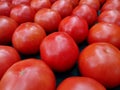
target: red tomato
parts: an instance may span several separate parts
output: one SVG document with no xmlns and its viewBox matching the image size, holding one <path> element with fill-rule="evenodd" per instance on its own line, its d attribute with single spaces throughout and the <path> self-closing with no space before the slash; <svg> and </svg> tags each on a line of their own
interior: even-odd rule
<svg viewBox="0 0 120 90">
<path fill-rule="evenodd" d="M 36 13 L 34 21 L 43 27 L 47 33 L 51 33 L 55 31 L 57 31 L 59 23 L 60 23 L 61 19 L 61 17 L 59 13 L 58 12 L 51 9 L 46 8 L 42 8 L 44 9 L 41 9 Z"/>
<path fill-rule="evenodd" d="M 67 78 L 64 80 L 63 80 L 57 88 L 57 90 L 106 90 L 105 87 L 95 80 L 91 78 L 86 77 L 82 77 L 75 76 Z"/>
<path fill-rule="evenodd" d="M 42 8 L 50 8 L 51 6 L 51 2 L 48 0 L 31 0 L 30 6 L 37 11 Z"/>
<path fill-rule="evenodd" d="M 70 1 L 72 4 L 74 9 L 77 5 L 78 5 L 79 1 L 80 0 L 67 0 L 65 1 Z"/>
<path fill-rule="evenodd" d="M 11 66 L 4 75 L 2 79 L 1 78 L 0 86 L 0 90 L 9 90 L 7 89 L 12 90 L 55 90 L 55 84 L 56 82 L 55 77 L 53 73 L 49 67 L 41 60 L 33 59 L 25 59 L 25 60 L 18 62 Z"/>
<path fill-rule="evenodd" d="M 11 4 L 8 2 L 4 2 L 0 1 L 0 15 L 3 16 L 1 15 L 5 16 L 9 16 L 10 14 L 11 8 Z"/>
<path fill-rule="evenodd" d="M 11 4 L 12 0 L 0 0 L 0 1 L 5 2 L 10 2 Z"/>
<path fill-rule="evenodd" d="M 104 22 L 118 25 L 120 26 L 120 12 L 117 10 L 110 10 L 102 12 L 98 18 L 98 22 Z"/>
<path fill-rule="evenodd" d="M 51 9 L 56 11 L 60 13 L 61 17 L 63 18 L 71 14 L 73 9 L 72 3 L 67 1 L 68 0 L 57 0 L 53 5 L 52 3 Z"/>
<path fill-rule="evenodd" d="M 97 11 L 98 11 L 100 7 L 100 3 L 99 0 L 80 0 L 79 3 L 79 5 L 84 4 L 88 5 L 93 8 Z"/>
<path fill-rule="evenodd" d="M 51 3 L 52 4 L 58 0 L 49 0 Z"/>
<path fill-rule="evenodd" d="M 12 5 L 15 6 L 21 4 L 25 4 L 29 5 L 31 1 L 32 0 L 12 0 Z"/>
<path fill-rule="evenodd" d="M 114 46 L 112 44 L 106 43 L 95 43 L 93 44 L 92 44 L 83 49 L 79 57 L 78 63 L 80 72 L 83 76 L 89 77 L 93 78 L 98 81 L 104 85 L 109 88 L 112 88 L 117 86 L 120 85 L 120 53 L 119 49 L 118 49 Z"/>
<path fill-rule="evenodd" d="M 120 27 L 114 24 L 104 23 L 98 23 L 92 27 L 89 32 L 88 39 L 88 41 L 91 45 L 91 43 L 100 42 L 106 42 L 110 43 L 114 45 L 118 48 L 120 49 Z"/>
<path fill-rule="evenodd" d="M 67 70 L 68 70 L 74 66 L 76 62 L 78 57 L 79 51 L 78 47 L 74 41 L 67 33 L 61 32 L 55 32 L 51 34 L 50 34 L 46 37 L 45 37 L 40 46 L 40 52 L 42 60 L 46 62 L 52 69 L 58 72 L 63 72 Z"/>
<path fill-rule="evenodd" d="M 58 27 L 59 31 L 62 31 L 67 33 L 74 39 L 76 43 L 80 43 L 84 41 L 87 37 L 88 33 L 88 25 L 86 21 L 82 18 L 80 18 L 76 16 L 69 16 L 65 18 L 64 18 L 59 25 L 59 29 Z"/>
<path fill-rule="evenodd" d="M 72 14 L 77 16 L 80 17 L 84 18 L 88 23 L 89 26 L 91 26 L 96 22 L 97 18 L 97 13 L 94 9 L 87 5 L 79 5 L 73 10 Z"/>
<path fill-rule="evenodd" d="M 46 34 L 43 28 L 37 24 L 36 23 L 28 22 L 26 23 L 24 23 L 19 26 L 15 31 L 12 38 L 12 42 L 14 47 L 20 52 L 24 54 L 34 54 L 38 52 L 39 51 L 39 47 L 41 42 L 46 35 Z"/>
<path fill-rule="evenodd" d="M 0 48 L 0 80 L 4 74 L 10 66 L 14 64 L 16 62 L 20 61 L 20 57 L 17 51 L 13 48 L 9 46 L 5 46 L 1 45 Z"/>
<path fill-rule="evenodd" d="M 11 9 L 10 16 L 12 18 L 18 23 L 20 24 L 26 22 L 33 21 L 34 19 L 35 12 L 34 9 L 33 10 L 30 6 L 23 4 L 19 4 L 21 5 L 17 5 Z"/>
<path fill-rule="evenodd" d="M 0 16 L 0 45 L 3 44 L 1 45 L 6 44 L 7 44 L 11 43 L 12 36 L 14 32 L 18 25 L 17 24 L 14 20 L 6 16 Z"/>
<path fill-rule="evenodd" d="M 108 0 L 108 2 L 107 0 L 103 6 L 102 5 L 101 12 L 102 12 L 106 10 L 111 10 L 115 9 L 119 11 L 120 13 L 120 0 Z"/>
</svg>

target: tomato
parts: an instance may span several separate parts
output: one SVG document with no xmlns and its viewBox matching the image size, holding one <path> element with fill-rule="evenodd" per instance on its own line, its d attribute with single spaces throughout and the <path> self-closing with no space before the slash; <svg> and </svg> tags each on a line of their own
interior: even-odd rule
<svg viewBox="0 0 120 90">
<path fill-rule="evenodd" d="M 100 3 L 99 0 L 80 0 L 79 3 L 79 5 L 84 4 L 88 5 L 93 8 L 97 11 L 98 11 L 100 7 Z"/>
<path fill-rule="evenodd" d="M 51 2 L 48 0 L 31 0 L 30 6 L 37 11 L 42 8 L 50 8 L 51 6 Z"/>
<path fill-rule="evenodd" d="M 12 90 L 55 90 L 55 84 L 56 82 L 55 77 L 53 73 L 49 67 L 41 60 L 38 60 L 33 58 L 31 59 L 26 59 L 22 61 L 16 63 L 10 67 L 4 75 L 2 79 L 1 78 L 0 86 L 0 90 L 9 90 L 7 89 Z"/>
<path fill-rule="evenodd" d="M 20 61 L 20 56 L 16 50 L 12 47 L 8 46 L 0 45 L 0 80 L 4 74 L 10 66 L 19 61 Z"/>
<path fill-rule="evenodd" d="M 117 10 L 110 10 L 102 12 L 98 18 L 98 22 L 104 22 L 118 25 L 120 26 L 120 12 Z"/>
<path fill-rule="evenodd" d="M 11 0 L 0 0 L 0 1 L 4 2 L 8 2 L 11 3 L 13 1 Z"/>
<path fill-rule="evenodd" d="M 51 3 L 52 4 L 58 0 L 49 0 Z"/>
<path fill-rule="evenodd" d="M 80 0 L 67 0 L 65 1 L 70 1 L 72 4 L 74 9 L 76 6 L 77 6 Z"/>
<path fill-rule="evenodd" d="M 87 5 L 79 5 L 74 9 L 73 10 L 72 14 L 77 16 L 80 17 L 84 18 L 88 23 L 89 26 L 91 26 L 96 22 L 97 18 L 97 13 L 94 9 Z"/>
<path fill-rule="evenodd" d="M 94 43 L 88 46 L 82 50 L 80 55 L 79 58 L 78 63 L 80 72 L 82 75 L 83 76 L 89 77 L 94 79 L 98 81 L 102 84 L 109 88 L 112 88 L 117 86 L 120 85 L 120 53 L 119 49 L 118 49 L 114 46 L 112 44 L 106 43 L 100 42 L 102 43 L 98 42 L 100 43 Z"/>
<path fill-rule="evenodd" d="M 64 72 L 70 69 L 74 66 L 76 62 L 78 57 L 79 51 L 78 47 L 74 41 L 67 33 L 63 32 L 55 32 L 51 34 L 49 34 L 49 35 L 45 37 L 40 46 L 40 55 L 43 61 L 47 63 L 52 69 L 58 72 Z"/>
<path fill-rule="evenodd" d="M 46 35 L 46 34 L 43 28 L 37 24 L 35 23 L 30 22 L 26 22 L 26 23 L 21 24 L 15 31 L 12 38 L 12 42 L 14 47 L 20 52 L 24 54 L 36 54 L 39 50 L 40 43 L 41 43 L 43 39 Z"/>
<path fill-rule="evenodd" d="M 0 1 L 0 15 L 3 16 L 1 15 L 5 16 L 9 16 L 10 14 L 11 8 L 11 4 L 8 2 L 4 2 Z"/>
<path fill-rule="evenodd" d="M 61 19 L 61 17 L 59 13 L 58 12 L 51 9 L 45 8 L 43 8 L 39 10 L 35 15 L 34 21 L 40 25 L 45 29 L 46 33 L 51 33 L 57 31 L 59 23 L 60 23 Z"/>
<path fill-rule="evenodd" d="M 59 25 L 59 29 L 58 27 L 59 31 L 67 32 L 65 33 L 67 33 L 74 39 L 76 43 L 80 43 L 84 41 L 87 37 L 88 33 L 88 25 L 86 21 L 87 20 L 85 20 L 82 18 L 80 18 L 76 16 L 69 16 L 65 18 L 64 18 Z"/>
<path fill-rule="evenodd" d="M 31 1 L 32 0 L 12 0 L 12 2 L 11 2 L 13 6 L 15 6 L 21 4 L 25 4 L 29 5 Z"/>
<path fill-rule="evenodd" d="M 57 90 L 106 90 L 104 86 L 95 80 L 91 78 L 85 77 L 71 76 L 73 77 L 69 77 L 62 81 L 58 87 L 57 86 Z"/>
<path fill-rule="evenodd" d="M 52 3 L 51 9 L 56 11 L 60 13 L 61 17 L 63 18 L 71 14 L 73 9 L 72 3 L 67 1 L 68 0 L 57 0 L 53 5 Z"/>
<path fill-rule="evenodd" d="M 106 10 L 113 10 L 114 9 L 119 10 L 120 13 L 120 0 L 108 0 L 108 2 L 107 0 L 103 6 L 102 5 L 101 12 L 102 12 Z"/>
<path fill-rule="evenodd" d="M 0 16 L 0 45 L 4 45 L 12 43 L 11 42 L 12 36 L 14 32 L 18 25 L 14 20 L 6 16 Z"/>
<path fill-rule="evenodd" d="M 12 18 L 18 23 L 20 24 L 26 22 L 33 21 L 34 19 L 35 12 L 34 9 L 33 10 L 30 6 L 23 4 L 19 4 L 21 5 L 17 5 L 11 9 L 10 16 Z"/>
<path fill-rule="evenodd" d="M 120 49 L 120 34 L 119 36 L 120 32 L 120 27 L 114 24 L 104 23 L 98 23 L 96 24 L 90 29 L 88 37 L 88 41 L 91 45 L 91 43 L 100 42 L 106 42 L 110 43 L 114 45 Z"/>
</svg>

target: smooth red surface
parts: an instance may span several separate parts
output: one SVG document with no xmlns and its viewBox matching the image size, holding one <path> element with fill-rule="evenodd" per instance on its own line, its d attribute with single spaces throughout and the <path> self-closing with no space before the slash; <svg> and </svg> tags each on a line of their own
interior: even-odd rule
<svg viewBox="0 0 120 90">
<path fill-rule="evenodd" d="M 30 5 L 31 0 L 12 0 L 12 2 L 11 2 L 13 6 L 20 5 L 18 4 L 23 4 Z"/>
<path fill-rule="evenodd" d="M 95 80 L 91 78 L 86 77 L 72 76 L 73 77 L 69 77 L 62 81 L 60 84 L 57 88 L 57 90 L 106 90 L 104 86 Z"/>
<path fill-rule="evenodd" d="M 15 31 L 12 38 L 12 42 L 14 47 L 20 52 L 24 54 L 37 54 L 35 53 L 39 52 L 39 47 L 42 41 L 46 35 L 45 31 L 44 30 L 42 27 L 35 23 L 29 22 L 25 23 L 24 23 L 19 26 Z"/>
<path fill-rule="evenodd" d="M 82 18 L 75 16 L 69 16 L 65 18 L 60 22 L 59 26 L 58 30 L 59 28 L 59 31 L 68 33 L 75 41 L 77 44 L 80 43 L 81 43 L 87 38 L 88 34 L 88 26 L 87 21 Z"/>
<path fill-rule="evenodd" d="M 50 68 L 46 65 L 43 61 L 35 59 L 25 59 L 25 60 L 18 62 L 11 66 L 5 74 L 2 79 L 0 83 L 0 90 L 9 90 L 7 89 L 12 90 L 55 90 L 56 84 L 56 80 L 54 75 Z"/>
<path fill-rule="evenodd" d="M 64 72 L 72 68 L 75 64 L 78 58 L 79 51 L 78 47 L 74 41 L 67 33 L 63 32 L 55 32 L 51 34 L 49 34 L 49 35 L 45 37 L 40 46 L 40 53 L 41 59 L 47 63 L 52 69 L 58 72 Z"/>
<path fill-rule="evenodd" d="M 80 73 L 81 73 L 83 77 L 84 76 L 88 77 L 93 78 L 98 81 L 102 84 L 109 88 L 113 88 L 120 85 L 120 53 L 119 49 L 116 48 L 116 47 L 111 44 L 107 43 L 95 43 L 93 44 L 92 44 L 84 48 L 80 54 L 78 62 Z"/>
<path fill-rule="evenodd" d="M 20 61 L 20 56 L 18 52 L 12 47 L 8 46 L 0 45 L 0 80 L 4 74 L 8 69 L 10 67 L 15 63 L 19 61 Z"/>
</svg>

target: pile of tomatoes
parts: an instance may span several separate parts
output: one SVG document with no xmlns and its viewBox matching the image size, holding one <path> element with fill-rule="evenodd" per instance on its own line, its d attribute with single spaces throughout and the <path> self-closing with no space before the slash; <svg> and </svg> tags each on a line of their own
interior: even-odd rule
<svg viewBox="0 0 120 90">
<path fill-rule="evenodd" d="M 0 0 L 0 90 L 120 90 L 120 28 L 120 0 Z"/>
</svg>

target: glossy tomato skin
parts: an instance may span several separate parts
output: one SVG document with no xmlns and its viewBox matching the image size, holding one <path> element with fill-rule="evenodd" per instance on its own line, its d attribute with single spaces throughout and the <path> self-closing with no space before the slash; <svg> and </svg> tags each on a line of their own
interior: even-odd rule
<svg viewBox="0 0 120 90">
<path fill-rule="evenodd" d="M 8 46 L 0 45 L 0 68 L 1 66 L 0 71 L 0 80 L 4 74 L 10 66 L 19 61 L 20 61 L 20 56 L 18 52 L 12 47 Z"/>
<path fill-rule="evenodd" d="M 101 12 L 108 10 L 112 10 L 115 9 L 119 11 L 120 13 L 120 0 L 107 0 L 103 6 L 102 5 Z"/>
<path fill-rule="evenodd" d="M 18 4 L 23 4 L 30 5 L 31 0 L 12 0 L 12 2 L 11 2 L 13 6 L 20 5 Z"/>
<path fill-rule="evenodd" d="M 49 0 L 51 3 L 52 4 L 58 0 Z"/>
<path fill-rule="evenodd" d="M 98 18 L 98 22 L 104 22 L 118 25 L 120 26 L 120 12 L 117 10 L 107 10 L 109 11 L 104 11 L 100 14 Z"/>
<path fill-rule="evenodd" d="M 20 53 L 27 54 L 36 54 L 39 50 L 39 46 L 42 41 L 46 35 L 46 34 L 43 28 L 37 24 L 36 23 L 28 22 L 26 23 L 24 23 L 19 26 L 15 31 L 13 35 L 12 40 L 13 45 Z"/>
<path fill-rule="evenodd" d="M 72 3 L 66 0 L 57 0 L 53 5 L 52 3 L 51 9 L 56 11 L 60 13 L 61 17 L 63 18 L 71 14 L 73 9 Z"/>
<path fill-rule="evenodd" d="M 41 9 L 35 14 L 35 16 L 34 21 L 40 25 L 45 29 L 46 33 L 51 33 L 57 31 L 58 26 L 61 20 L 61 17 L 59 13 L 58 12 L 51 9 L 45 8 Z"/>
<path fill-rule="evenodd" d="M 83 76 L 90 77 L 98 81 L 105 86 L 109 88 L 112 88 L 117 86 L 120 85 L 120 53 L 119 49 L 118 49 L 114 46 L 112 44 L 106 43 L 94 43 L 88 46 L 84 49 L 82 51 L 79 57 L 78 63 L 80 72 Z"/>
<path fill-rule="evenodd" d="M 50 8 L 51 6 L 51 2 L 48 0 L 31 0 L 30 6 L 36 11 L 37 11 L 42 8 Z"/>
<path fill-rule="evenodd" d="M 27 5 L 23 4 L 18 4 L 20 5 L 17 5 L 11 9 L 10 16 L 12 18 L 19 24 L 26 22 L 32 22 L 34 19 L 35 12 L 34 9 Z"/>
<path fill-rule="evenodd" d="M 68 70 L 73 67 L 76 62 L 78 58 L 79 51 L 78 47 L 74 41 L 67 33 L 63 32 L 55 32 L 51 34 L 50 34 L 46 37 L 45 37 L 40 46 L 40 55 L 43 61 L 44 61 L 54 70 L 58 72 L 64 72 Z"/>
<path fill-rule="evenodd" d="M 5 16 L 9 16 L 10 14 L 11 9 L 12 7 L 10 3 L 8 2 L 4 2 L 0 1 L 0 15 L 3 16 L 1 15 Z"/>
<path fill-rule="evenodd" d="M 60 84 L 57 88 L 57 90 L 106 90 L 106 88 L 101 84 L 95 80 L 91 78 L 85 77 L 71 76 L 73 77 L 69 77 L 62 81 Z"/>
<path fill-rule="evenodd" d="M 77 16 L 80 17 L 84 18 L 88 23 L 89 26 L 92 26 L 97 20 L 97 12 L 91 7 L 87 5 L 78 5 L 74 10 L 73 8 L 72 14 Z"/>
<path fill-rule="evenodd" d="M 93 8 L 97 11 L 98 11 L 100 7 L 100 3 L 99 0 L 80 0 L 79 2 L 80 6 L 81 4 L 85 4 L 88 5 Z"/>
<path fill-rule="evenodd" d="M 59 26 L 58 30 L 59 28 L 59 31 L 65 32 L 69 34 L 75 41 L 77 44 L 80 43 L 81 43 L 87 38 L 88 32 L 88 26 L 87 21 L 82 18 L 75 16 L 69 16 L 65 18 L 60 22 Z"/>
<path fill-rule="evenodd" d="M 38 60 L 33 58 L 31 59 L 26 59 L 22 61 L 16 63 L 10 67 L 1 80 L 0 85 L 0 90 L 9 90 L 7 89 L 12 90 L 55 90 L 55 84 L 56 82 L 55 77 L 53 73 L 49 67 L 41 60 Z"/>
<path fill-rule="evenodd" d="M 65 1 L 70 1 L 72 4 L 74 9 L 77 5 L 78 5 L 80 0 L 67 0 Z"/>
<path fill-rule="evenodd" d="M 11 43 L 12 36 L 14 32 L 18 25 L 14 20 L 6 16 L 0 16 L 0 45 L 6 45 Z"/>
<path fill-rule="evenodd" d="M 100 42 L 105 42 L 113 44 L 115 46 L 120 49 L 120 34 L 119 36 L 120 32 L 120 27 L 114 24 L 104 23 L 98 23 L 96 24 L 92 27 L 91 28 L 88 35 L 88 41 L 91 45 L 91 43 Z"/>
</svg>

